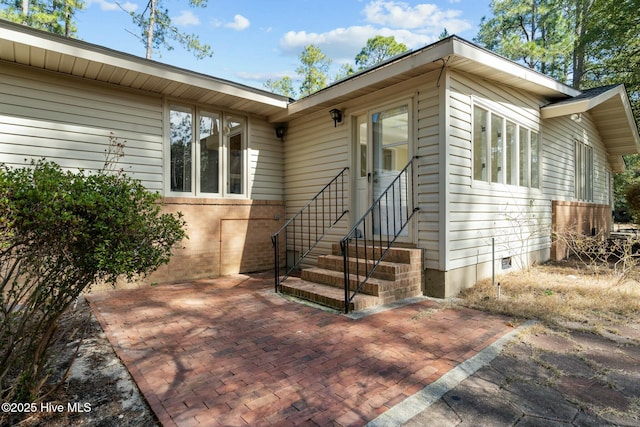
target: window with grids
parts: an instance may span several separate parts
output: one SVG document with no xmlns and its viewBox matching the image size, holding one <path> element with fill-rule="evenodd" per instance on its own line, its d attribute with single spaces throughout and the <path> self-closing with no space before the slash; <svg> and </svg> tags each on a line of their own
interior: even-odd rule
<svg viewBox="0 0 640 427">
<path fill-rule="evenodd" d="M 479 106 L 474 106 L 473 121 L 473 180 L 502 184 L 535 188 L 539 188 L 539 136 L 537 132 L 515 123 L 500 115 Z"/>
<path fill-rule="evenodd" d="M 574 157 L 575 169 L 575 196 L 577 200 L 593 202 L 593 148 L 581 141 L 576 140 L 575 143 Z"/>
<path fill-rule="evenodd" d="M 169 144 L 169 192 L 184 195 L 204 196 L 213 197 L 240 196 L 245 195 L 246 179 L 246 119 L 225 113 L 208 111 L 194 107 L 171 104 L 169 110 L 169 125 L 170 129 Z"/>
</svg>

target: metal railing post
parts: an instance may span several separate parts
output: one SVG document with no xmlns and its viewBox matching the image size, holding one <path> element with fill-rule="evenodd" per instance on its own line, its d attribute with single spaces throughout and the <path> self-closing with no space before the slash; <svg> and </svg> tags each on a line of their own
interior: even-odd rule
<svg viewBox="0 0 640 427">
<path fill-rule="evenodd" d="M 398 174 L 388 187 L 380 194 L 363 215 L 340 241 L 341 248 L 343 255 L 344 270 L 345 312 L 348 313 L 349 305 L 360 291 L 366 282 L 370 278 L 399 236 L 419 209 L 416 207 L 413 176 L 414 172 L 414 163 L 418 157 L 414 156 Z M 349 278 L 349 248 L 352 240 L 355 240 L 356 285 L 353 294 L 350 289 Z M 360 257 L 358 252 L 360 227 L 364 227 L 363 236 L 365 266 L 364 279 L 360 280 L 359 268 L 360 262 Z M 371 216 L 371 256 L 372 260 L 370 269 L 368 257 L 367 220 Z M 406 220 L 402 216 L 403 204 L 403 184 L 402 179 L 408 180 L 411 172 L 411 192 L 408 191 L 408 181 L 405 185 L 405 206 L 407 211 Z M 379 253 L 376 255 L 376 235 L 378 233 Z M 383 245 L 383 225 L 386 230 L 386 241 Z M 385 224 L 382 223 L 383 201 L 384 201 Z M 396 206 L 396 184 L 399 198 Z M 409 203 L 413 208 L 409 214 Z M 389 230 L 391 225 L 394 230 Z M 391 195 L 391 202 L 388 201 Z M 391 205 L 391 212 L 388 206 Z"/>
<path fill-rule="evenodd" d="M 344 184 L 345 174 L 350 168 L 345 167 L 292 217 L 275 233 L 271 236 L 273 244 L 278 247 L 274 256 L 276 293 L 281 282 L 286 279 L 289 275 L 316 246 L 324 237 L 346 214 L 348 210 L 344 208 Z M 279 236 L 284 233 L 285 256 L 289 250 L 289 239 L 291 239 L 293 255 L 292 266 L 286 265 L 284 274 L 280 277 L 279 246 Z M 322 236 L 318 232 L 318 198 L 321 198 Z M 315 216 L 315 235 L 311 222 Z M 332 206 L 333 191 L 335 191 L 335 206 Z M 327 193 L 328 205 L 325 204 L 325 193 Z M 310 214 L 312 209 L 316 210 L 314 215 Z M 342 202 L 338 206 L 338 196 Z M 287 233 L 288 228 L 292 228 L 291 232 Z M 338 179 L 342 185 L 338 187 Z M 338 194 L 339 190 L 343 194 Z M 342 206 L 342 212 L 339 211 Z M 335 216 L 333 211 L 335 208 Z"/>
</svg>

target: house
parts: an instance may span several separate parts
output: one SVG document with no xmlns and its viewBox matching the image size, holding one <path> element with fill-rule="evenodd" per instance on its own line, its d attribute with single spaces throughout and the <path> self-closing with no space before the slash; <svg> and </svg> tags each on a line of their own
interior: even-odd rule
<svg viewBox="0 0 640 427">
<path fill-rule="evenodd" d="M 519 268 L 565 254 L 553 241 L 551 232 L 577 226 L 584 231 L 608 233 L 611 221 L 613 174 L 624 170 L 622 155 L 640 152 L 640 138 L 623 85 L 578 91 L 454 36 L 399 56 L 296 101 L 264 91 L 3 21 L 0 25 L 0 162 L 23 166 L 25 158 L 45 157 L 69 168 L 100 169 L 104 161 L 104 152 L 110 133 L 126 144 L 121 166 L 150 190 L 162 193 L 167 210 L 184 212 L 189 238 L 168 265 L 153 275 L 152 281 L 176 281 L 274 268 L 274 259 L 293 264 L 318 228 L 330 221 L 324 236 L 299 264 L 308 268 L 342 242 L 392 237 L 393 245 L 414 250 L 411 260 L 420 293 L 441 297 L 450 296 L 497 271 Z M 274 257 L 271 236 L 306 205 L 308 221 L 289 233 Z M 329 188 L 315 203 L 312 216 L 308 202 L 325 186 Z M 286 246 L 298 238 L 299 249 Z M 365 213 L 372 219 L 358 222 Z"/>
</svg>

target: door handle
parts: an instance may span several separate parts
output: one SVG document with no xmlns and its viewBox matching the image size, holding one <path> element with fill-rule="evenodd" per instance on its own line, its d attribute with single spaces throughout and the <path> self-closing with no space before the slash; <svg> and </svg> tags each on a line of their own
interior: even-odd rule
<svg viewBox="0 0 640 427">
<path fill-rule="evenodd" d="M 371 180 L 372 174 L 369 172 L 367 175 L 367 180 L 370 184 Z"/>
</svg>

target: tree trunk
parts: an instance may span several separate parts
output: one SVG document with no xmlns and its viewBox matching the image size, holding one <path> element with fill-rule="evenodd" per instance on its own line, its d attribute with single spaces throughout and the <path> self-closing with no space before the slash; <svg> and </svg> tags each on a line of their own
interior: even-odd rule
<svg viewBox="0 0 640 427">
<path fill-rule="evenodd" d="M 29 0 L 22 0 L 22 10 L 23 20 L 23 24 L 27 25 L 27 19 L 29 12 Z"/>
<path fill-rule="evenodd" d="M 575 5 L 575 37 L 573 55 L 573 73 L 572 86 L 577 89 L 581 87 L 583 75 L 584 75 L 585 45 L 585 37 L 587 25 L 588 13 L 593 1 L 591 0 L 576 0 Z"/>
<path fill-rule="evenodd" d="M 153 35 L 155 23 L 156 5 L 156 0 L 150 0 L 149 4 L 150 6 L 149 27 L 148 25 L 147 38 L 146 59 L 151 59 L 152 55 L 153 39 Z"/>
</svg>

